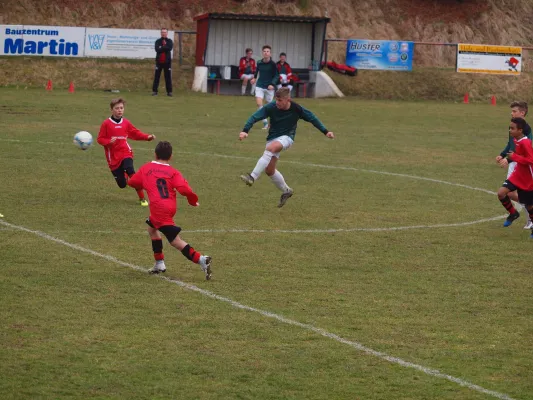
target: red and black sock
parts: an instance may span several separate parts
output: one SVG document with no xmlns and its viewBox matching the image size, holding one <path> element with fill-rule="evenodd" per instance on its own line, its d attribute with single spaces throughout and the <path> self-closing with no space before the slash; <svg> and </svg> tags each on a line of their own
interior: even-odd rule
<svg viewBox="0 0 533 400">
<path fill-rule="evenodd" d="M 163 244 L 162 239 L 152 239 L 152 247 L 154 254 L 154 259 L 157 261 L 164 260 L 163 248 Z"/>
<path fill-rule="evenodd" d="M 500 201 L 505 208 L 509 213 L 510 214 L 514 214 L 517 212 L 512 203 L 509 197 L 509 196 L 506 195 L 503 199 L 500 199 Z"/>
<path fill-rule="evenodd" d="M 199 252 L 195 251 L 195 249 L 188 244 L 183 248 L 181 252 L 187 259 L 197 264 L 199 263 L 199 258 L 200 260 L 201 255 Z"/>
</svg>

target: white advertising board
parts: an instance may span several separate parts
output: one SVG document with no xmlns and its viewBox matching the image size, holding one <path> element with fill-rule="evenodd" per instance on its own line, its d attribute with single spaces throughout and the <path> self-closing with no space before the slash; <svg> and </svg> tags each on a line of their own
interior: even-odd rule
<svg viewBox="0 0 533 400">
<path fill-rule="evenodd" d="M 478 73 L 508 75 L 519 75 L 521 71 L 522 59 L 522 47 L 506 46 L 480 45 L 468 44 L 458 44 L 457 49 L 457 72 L 470 73 Z"/>
<path fill-rule="evenodd" d="M 155 41 L 161 37 L 160 30 L 115 29 L 103 28 L 86 28 L 85 47 L 85 56 L 90 57 L 105 57 L 128 58 L 155 58 L 156 54 L 155 49 Z M 173 39 L 174 35 L 174 31 L 168 31 L 168 37 Z"/>
<path fill-rule="evenodd" d="M 85 32 L 85 28 L 52 26 L 16 25 L 0 25 L 0 55 L 45 56 L 78 57 L 83 57 L 84 52 Z"/>
</svg>

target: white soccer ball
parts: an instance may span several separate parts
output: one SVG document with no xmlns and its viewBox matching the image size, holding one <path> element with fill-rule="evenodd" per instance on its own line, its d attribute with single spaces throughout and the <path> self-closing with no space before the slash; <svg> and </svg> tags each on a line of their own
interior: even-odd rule
<svg viewBox="0 0 533 400">
<path fill-rule="evenodd" d="M 88 149 L 92 144 L 93 140 L 92 136 L 89 132 L 85 131 L 79 131 L 74 137 L 73 143 L 79 148 L 79 149 L 84 150 Z"/>
</svg>

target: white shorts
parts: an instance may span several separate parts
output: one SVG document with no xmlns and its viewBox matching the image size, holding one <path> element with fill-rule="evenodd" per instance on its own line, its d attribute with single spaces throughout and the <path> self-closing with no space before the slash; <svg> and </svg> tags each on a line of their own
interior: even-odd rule
<svg viewBox="0 0 533 400">
<path fill-rule="evenodd" d="M 255 97 L 258 98 L 265 99 L 268 103 L 272 102 L 272 101 L 274 97 L 274 90 L 270 90 L 257 87 L 255 89 Z"/>
<path fill-rule="evenodd" d="M 277 141 L 281 143 L 283 147 L 283 150 L 286 150 L 290 148 L 294 142 L 293 139 L 286 135 L 285 136 L 281 136 L 271 140 L 266 143 L 266 147 L 267 146 L 271 143 Z M 278 152 L 273 154 L 274 157 L 279 158 L 280 153 Z"/>
<path fill-rule="evenodd" d="M 254 75 L 252 74 L 243 74 L 240 79 L 243 80 L 245 79 L 250 80 L 254 78 Z"/>
<path fill-rule="evenodd" d="M 516 167 L 516 162 L 511 162 L 508 164 L 507 179 L 508 179 L 515 169 Z"/>
</svg>

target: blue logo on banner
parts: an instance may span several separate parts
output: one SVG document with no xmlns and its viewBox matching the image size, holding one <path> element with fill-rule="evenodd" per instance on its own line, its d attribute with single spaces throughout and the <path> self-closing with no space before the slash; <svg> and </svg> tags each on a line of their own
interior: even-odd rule
<svg viewBox="0 0 533 400">
<path fill-rule="evenodd" d="M 346 65 L 360 69 L 382 70 L 401 71 L 411 71 L 414 51 L 414 42 L 396 41 L 360 40 L 348 40 L 347 44 Z"/>
<path fill-rule="evenodd" d="M 103 43 L 105 39 L 105 35 L 88 35 L 89 41 L 89 43 L 91 50 L 101 50 L 103 46 Z"/>
</svg>

